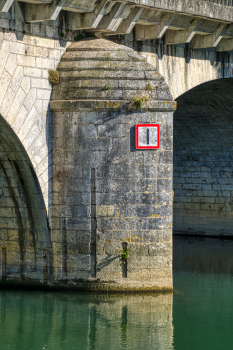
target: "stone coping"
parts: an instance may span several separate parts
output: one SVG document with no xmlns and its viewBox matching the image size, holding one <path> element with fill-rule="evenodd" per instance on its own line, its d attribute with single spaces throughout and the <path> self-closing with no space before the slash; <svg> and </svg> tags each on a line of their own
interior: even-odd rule
<svg viewBox="0 0 233 350">
<path fill-rule="evenodd" d="M 165 11 L 174 11 L 182 14 L 186 14 L 195 16 L 199 16 L 212 19 L 230 22 L 232 22 L 233 14 L 233 6 L 229 6 L 224 4 L 220 4 L 212 1 L 186 0 L 125 0 L 125 1 L 137 4 L 137 5 L 142 6 L 154 8 Z"/>
<path fill-rule="evenodd" d="M 94 38 L 85 38 L 85 40 L 82 40 L 78 42 L 73 43 L 67 50 L 67 52 L 78 51 L 116 51 L 120 50 L 127 51 L 131 53 L 135 53 L 133 49 L 126 46 L 119 44 L 114 43 L 116 42 L 109 41 L 111 40 L 100 38 L 102 39 Z"/>
<path fill-rule="evenodd" d="M 125 100 L 104 100 L 100 101 L 94 100 L 54 100 L 50 102 L 50 109 L 53 111 L 88 111 L 86 110 L 93 111 L 115 111 L 122 110 L 139 111 L 143 110 L 143 111 L 147 110 L 160 111 L 171 111 L 173 112 L 176 108 L 176 101 L 149 101 L 145 102 L 141 110 L 134 105 L 133 101 Z"/>
</svg>

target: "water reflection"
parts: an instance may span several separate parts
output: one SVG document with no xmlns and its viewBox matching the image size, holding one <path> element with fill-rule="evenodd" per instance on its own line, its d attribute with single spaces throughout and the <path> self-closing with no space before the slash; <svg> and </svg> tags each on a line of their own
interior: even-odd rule
<svg viewBox="0 0 233 350">
<path fill-rule="evenodd" d="M 55 293 L 15 291 L 0 291 L 0 349 L 35 350 L 126 350 L 211 350 L 232 350 L 233 336 L 232 329 L 233 315 L 233 241 L 214 239 L 180 238 L 176 237 L 174 241 L 174 294 L 158 295 L 102 295 L 67 293 Z"/>
<path fill-rule="evenodd" d="M 19 350 L 23 349 L 38 350 L 42 349 L 55 350 L 65 349 L 70 350 L 93 350 L 138 349 L 169 350 L 173 349 L 172 303 L 173 299 L 173 294 L 159 295 L 100 295 L 65 293 L 52 293 L 12 291 L 0 291 L 0 321 L 1 348 Z"/>
<path fill-rule="evenodd" d="M 173 268 L 175 274 L 180 271 L 187 272 L 192 272 L 210 274 L 233 274 L 233 240 L 224 240 L 213 238 L 204 238 L 175 236 L 174 242 L 173 261 L 174 259 Z"/>
<path fill-rule="evenodd" d="M 176 237 L 174 241 L 174 286 L 175 290 L 174 297 L 173 317 L 174 327 L 174 348 L 177 350 L 222 350 L 232 350 L 233 336 L 232 330 L 233 318 L 233 241 L 207 238 L 181 238 Z"/>
</svg>

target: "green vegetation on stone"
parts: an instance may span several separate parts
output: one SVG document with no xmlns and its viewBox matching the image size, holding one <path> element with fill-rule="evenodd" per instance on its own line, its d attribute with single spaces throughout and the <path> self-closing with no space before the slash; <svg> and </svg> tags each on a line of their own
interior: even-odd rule
<svg viewBox="0 0 233 350">
<path fill-rule="evenodd" d="M 110 90 L 112 88 L 107 84 L 102 88 L 105 90 Z"/>
<path fill-rule="evenodd" d="M 122 258 L 127 259 L 129 255 L 130 249 L 125 249 L 121 248 L 121 256 Z"/>
<path fill-rule="evenodd" d="M 143 106 L 146 101 L 149 101 L 149 97 L 145 96 L 139 96 L 141 97 L 135 96 L 133 100 L 134 100 L 134 103 L 138 109 L 142 109 Z"/>
<path fill-rule="evenodd" d="M 59 83 L 60 81 L 59 72 L 55 70 L 49 70 L 49 75 L 48 79 L 51 84 L 54 85 L 60 84 Z"/>
</svg>

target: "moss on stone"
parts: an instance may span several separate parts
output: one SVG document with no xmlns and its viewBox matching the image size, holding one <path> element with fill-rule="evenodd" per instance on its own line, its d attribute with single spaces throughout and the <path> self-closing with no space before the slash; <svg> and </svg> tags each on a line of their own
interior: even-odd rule
<svg viewBox="0 0 233 350">
<path fill-rule="evenodd" d="M 60 81 L 59 72 L 55 70 L 49 70 L 49 75 L 48 79 L 51 84 L 54 85 L 60 84 L 59 83 Z"/>
<path fill-rule="evenodd" d="M 149 101 L 149 97 L 145 96 L 135 96 L 134 99 L 134 103 L 138 109 L 142 109 L 143 106 L 146 101 Z"/>
<path fill-rule="evenodd" d="M 152 91 L 152 87 L 150 83 L 149 82 L 146 86 L 146 91 Z"/>
</svg>

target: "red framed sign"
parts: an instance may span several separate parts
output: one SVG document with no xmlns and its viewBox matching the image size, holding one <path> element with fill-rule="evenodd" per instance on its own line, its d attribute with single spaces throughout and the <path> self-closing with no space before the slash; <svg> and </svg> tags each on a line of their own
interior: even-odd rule
<svg viewBox="0 0 233 350">
<path fill-rule="evenodd" d="M 160 128 L 159 124 L 137 124 L 136 127 L 136 149 L 158 149 L 160 146 Z"/>
</svg>

